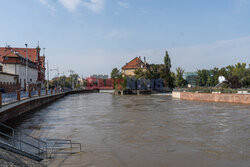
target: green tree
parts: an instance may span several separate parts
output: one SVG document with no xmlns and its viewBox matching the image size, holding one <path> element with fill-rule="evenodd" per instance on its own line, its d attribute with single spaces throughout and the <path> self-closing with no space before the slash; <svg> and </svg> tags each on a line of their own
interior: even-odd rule
<svg viewBox="0 0 250 167">
<path fill-rule="evenodd" d="M 122 76 L 120 71 L 116 68 L 114 68 L 111 73 L 111 78 L 114 79 L 120 79 Z"/>
<path fill-rule="evenodd" d="M 163 64 L 150 64 L 148 69 L 145 73 L 145 77 L 148 79 L 156 79 L 161 78 L 160 74 L 161 68 L 165 67 L 164 66 Z"/>
<path fill-rule="evenodd" d="M 202 86 L 208 86 L 209 71 L 205 69 L 201 69 L 203 70 L 197 70 L 197 75 L 198 73 L 197 80 L 197 85 Z"/>
<path fill-rule="evenodd" d="M 186 85 L 186 82 L 184 78 L 183 79 L 184 70 L 180 67 L 179 66 L 176 70 L 175 85 L 178 87 L 182 87 Z"/>
<path fill-rule="evenodd" d="M 146 77 L 146 72 L 143 71 L 143 69 L 139 68 L 134 71 L 135 77 L 137 79 L 147 78 Z"/>
<path fill-rule="evenodd" d="M 171 62 L 168 52 L 166 51 L 164 59 L 164 67 L 161 71 L 161 79 L 162 77 L 165 81 L 165 86 L 168 87 L 172 88 L 173 86 L 173 78 L 171 76 Z"/>
</svg>

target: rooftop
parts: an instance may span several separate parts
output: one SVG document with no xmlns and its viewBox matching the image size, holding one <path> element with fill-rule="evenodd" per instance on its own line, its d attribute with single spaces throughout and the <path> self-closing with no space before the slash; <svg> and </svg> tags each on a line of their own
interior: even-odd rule
<svg viewBox="0 0 250 167">
<path fill-rule="evenodd" d="M 141 68 L 143 64 L 143 68 L 144 67 L 147 65 L 138 57 L 136 57 L 128 63 L 122 67 L 123 71 L 125 69 L 134 69 Z"/>
</svg>

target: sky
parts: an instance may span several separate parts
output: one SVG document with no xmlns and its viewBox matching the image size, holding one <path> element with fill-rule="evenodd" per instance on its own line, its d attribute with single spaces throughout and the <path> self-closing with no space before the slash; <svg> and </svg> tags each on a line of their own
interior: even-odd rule
<svg viewBox="0 0 250 167">
<path fill-rule="evenodd" d="M 84 77 L 94 74 L 109 74 L 114 67 L 120 68 L 136 56 L 146 57 L 148 63 L 162 64 L 166 49 L 169 53 L 172 64 L 172 72 L 178 67 L 182 67 L 186 72 L 204 68 L 209 69 L 215 67 L 222 67 L 240 62 L 250 63 L 250 0 L 211 0 L 207 1 L 195 0 L 21 0 L 1 0 L 0 7 L 0 46 L 25 47 L 24 43 L 28 43 L 29 47 L 36 47 L 39 41 L 40 48 L 45 48 L 45 54 L 49 61 L 49 69 L 59 68 L 59 72 L 68 75 L 70 69 Z M 51 71 L 51 76 L 55 75 L 56 71 Z"/>
</svg>

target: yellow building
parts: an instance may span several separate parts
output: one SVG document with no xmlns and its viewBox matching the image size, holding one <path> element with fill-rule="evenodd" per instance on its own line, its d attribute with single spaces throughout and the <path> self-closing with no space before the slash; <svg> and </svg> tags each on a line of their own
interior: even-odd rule
<svg viewBox="0 0 250 167">
<path fill-rule="evenodd" d="M 128 63 L 122 67 L 122 73 L 123 77 L 126 76 L 130 76 L 130 77 L 135 75 L 134 73 L 136 69 L 143 68 L 141 69 L 146 70 L 148 65 L 146 62 L 146 58 L 144 56 L 144 62 L 142 61 L 140 57 L 136 57 Z"/>
</svg>

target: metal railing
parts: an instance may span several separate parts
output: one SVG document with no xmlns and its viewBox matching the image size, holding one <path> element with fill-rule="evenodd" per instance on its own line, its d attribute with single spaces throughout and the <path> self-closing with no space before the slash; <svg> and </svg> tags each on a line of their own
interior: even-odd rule
<svg viewBox="0 0 250 167">
<path fill-rule="evenodd" d="M 32 97 L 37 96 L 38 96 L 38 91 L 36 90 L 32 91 L 31 90 L 31 95 Z"/>
<path fill-rule="evenodd" d="M 73 154 L 77 153 L 82 152 L 82 148 L 81 143 L 75 143 L 70 140 L 66 139 L 46 139 L 47 143 L 51 143 L 49 144 L 48 145 L 48 150 L 51 150 L 49 151 L 48 152 L 49 158 L 53 158 L 53 155 L 56 154 Z M 65 151 L 61 151 L 64 150 L 66 149 L 70 149 L 70 152 Z M 68 147 L 63 147 L 61 146 L 66 146 L 64 145 L 68 145 Z M 77 151 L 72 151 L 73 149 L 77 149 Z M 76 145 L 79 147 L 74 147 L 74 145 Z M 59 149 L 60 151 L 56 151 Z"/>
<path fill-rule="evenodd" d="M 40 158 L 43 159 L 47 158 L 47 144 L 46 142 L 31 136 L 24 133 L 18 131 L 4 124 L 0 123 L 0 140 L 1 140 L 19 150 Z"/>
<path fill-rule="evenodd" d="M 20 94 L 20 98 L 23 99 L 24 98 L 28 98 L 29 96 L 29 92 L 23 91 L 21 91 Z"/>
<path fill-rule="evenodd" d="M 46 90 L 44 89 L 41 90 L 41 95 L 46 95 Z"/>
<path fill-rule="evenodd" d="M 3 93 L 2 96 L 2 104 L 12 103 L 13 102 L 17 101 L 17 93 L 16 92 L 12 92 L 10 93 Z"/>
<path fill-rule="evenodd" d="M 2 98 L 2 105 L 4 105 L 18 101 L 17 96 L 17 92 L 12 92 L 10 93 L 3 93 L 1 94 Z M 20 100 L 22 100 L 28 98 L 29 98 L 29 92 L 27 91 L 20 91 Z M 38 92 L 38 90 L 34 90 L 36 91 L 31 91 L 31 97 L 35 97 L 39 95 Z M 40 96 L 45 96 L 46 94 L 46 89 L 42 89 L 40 93 Z M 61 89 L 60 92 L 67 92 L 71 90 L 71 89 L 64 88 L 66 89 Z M 50 88 L 47 92 L 47 95 L 51 95 L 51 90 Z M 53 94 L 57 94 L 58 92 L 54 90 L 52 90 Z M 1 104 L 0 106 L 1 108 Z"/>
</svg>

